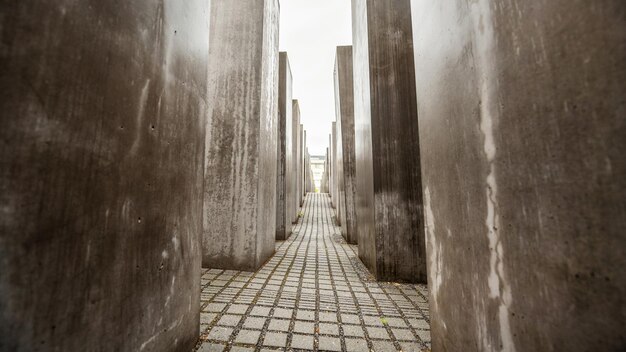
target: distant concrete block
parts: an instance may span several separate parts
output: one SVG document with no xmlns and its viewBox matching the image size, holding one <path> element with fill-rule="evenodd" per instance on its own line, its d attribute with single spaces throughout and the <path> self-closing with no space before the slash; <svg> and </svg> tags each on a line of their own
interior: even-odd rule
<svg viewBox="0 0 626 352">
<path fill-rule="evenodd" d="M 55 0 L 51 1 L 0 1 L 1 24 L 0 121 L 0 351 L 192 351 L 198 338 L 200 297 L 204 128 L 206 122 L 209 27 L 209 7 L 207 1 L 137 0 L 132 2 Z"/>
<path fill-rule="evenodd" d="M 257 270 L 274 252 L 276 221 L 276 184 L 272 180 L 276 180 L 278 76 L 278 0 L 246 1 L 212 0 L 211 17 L 211 44 L 209 50 L 210 61 L 214 63 L 209 70 L 209 98 L 211 102 L 208 115 L 206 147 L 203 258 L 203 267 L 243 270 Z"/>
<path fill-rule="evenodd" d="M 365 0 L 353 0 L 353 37 L 356 171 L 357 179 L 357 212 L 359 224 L 359 256 L 378 280 L 389 281 L 426 282 L 425 248 L 416 100 L 411 17 L 409 0 L 389 1 Z"/>
<path fill-rule="evenodd" d="M 433 351 L 624 351 L 626 346 L 626 274 L 626 157 L 626 112 L 624 102 L 626 87 L 626 31 L 624 25 L 625 2 L 620 0 L 596 1 L 475 1 L 437 2 L 422 0 L 412 2 L 422 165 L 427 235 Z"/>
<path fill-rule="evenodd" d="M 340 211 L 340 217 L 342 225 L 342 234 L 348 243 L 354 244 L 358 244 L 357 220 L 355 199 L 356 195 L 356 178 L 354 116 L 354 99 L 352 46 L 337 46 L 334 80 L 335 78 L 335 96 L 337 123 L 339 127 L 341 147 L 339 149 L 341 164 L 339 191 L 339 195 L 342 205 Z"/>
<path fill-rule="evenodd" d="M 277 155 L 277 178 L 276 201 L 276 240 L 286 240 L 291 233 L 293 211 L 291 206 L 292 202 L 291 192 L 294 192 L 290 182 L 293 178 L 293 153 L 292 130 L 293 114 L 292 91 L 292 75 L 289 63 L 287 52 L 280 52 L 279 75 L 279 93 L 278 104 L 279 113 Z"/>
</svg>

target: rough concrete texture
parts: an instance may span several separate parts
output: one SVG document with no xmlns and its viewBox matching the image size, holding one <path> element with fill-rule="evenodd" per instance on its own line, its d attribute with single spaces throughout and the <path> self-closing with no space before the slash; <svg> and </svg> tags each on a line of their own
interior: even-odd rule
<svg viewBox="0 0 626 352">
<path fill-rule="evenodd" d="M 0 66 L 0 191 L 0 351 L 190 351 L 197 340 L 199 321 L 200 242 L 202 207 L 202 177 L 208 37 L 208 4 L 204 1 L 135 1 L 125 7 L 114 1 L 82 2 L 61 0 L 46 2 L 1 2 L 0 7 Z"/>
<path fill-rule="evenodd" d="M 302 200 L 300 203 L 300 207 L 304 206 L 304 198 L 309 190 L 308 184 L 307 184 L 309 176 L 308 172 L 309 168 L 309 150 L 306 145 L 306 130 L 304 129 L 304 125 L 300 125 L 302 130 Z"/>
<path fill-rule="evenodd" d="M 247 270 L 256 270 L 274 253 L 276 186 L 274 182 L 267 181 L 276 179 L 278 76 L 278 0 L 244 1 L 212 0 L 211 5 L 210 62 L 220 63 L 209 67 L 209 99 L 212 103 L 208 115 L 206 146 L 203 254 L 203 266 L 211 268 Z"/>
<path fill-rule="evenodd" d="M 334 76 L 335 88 L 336 115 L 339 126 L 341 148 L 340 148 L 342 163 L 340 193 L 342 203 L 342 233 L 347 242 L 351 244 L 357 244 L 358 240 L 357 235 L 357 221 L 355 201 L 356 193 L 356 175 L 354 129 L 354 103 L 352 51 L 352 46 L 338 46 L 336 53 L 336 59 Z"/>
<path fill-rule="evenodd" d="M 291 219 L 292 213 L 290 205 L 291 203 L 289 180 L 293 179 L 292 164 L 293 155 L 292 150 L 292 110 L 293 106 L 292 101 L 292 75 L 289 63 L 287 52 L 280 52 L 279 57 L 279 103 L 277 146 L 277 178 L 276 201 L 276 240 L 286 240 L 291 233 Z"/>
<path fill-rule="evenodd" d="M 335 151 L 335 171 L 336 169 L 335 178 L 336 184 L 335 188 L 336 200 L 336 217 L 337 225 L 341 227 L 341 233 L 344 238 L 347 236 L 346 229 L 344 222 L 345 218 L 345 197 L 344 180 L 342 144 L 341 129 L 341 119 L 339 118 L 335 123 L 335 133 L 334 137 Z"/>
<path fill-rule="evenodd" d="M 330 195 L 329 182 L 330 178 L 329 153 L 329 148 L 326 148 L 324 172 L 320 183 L 320 192 L 323 193 L 329 193 Z"/>
<path fill-rule="evenodd" d="M 626 346 L 626 257 L 623 252 L 626 245 L 626 119 L 623 100 L 626 89 L 626 33 L 624 26 L 626 3 L 618 0 L 596 1 L 459 1 L 455 3 L 413 0 L 420 131 L 431 297 L 433 351 L 624 351 Z"/>
<path fill-rule="evenodd" d="M 302 123 L 300 124 L 299 131 L 298 156 L 298 199 L 299 203 L 298 206 L 302 207 L 304 200 L 304 195 L 305 193 L 304 188 L 305 182 L 304 178 L 305 172 L 304 174 L 305 160 L 304 154 L 305 138 L 305 134 Z"/>
<path fill-rule="evenodd" d="M 338 179 L 339 171 L 337 168 L 337 122 L 333 121 L 331 126 L 330 143 L 330 150 L 331 154 L 330 161 L 330 169 L 331 171 L 330 176 L 331 180 L 330 184 L 331 190 L 331 204 L 333 208 L 337 209 L 339 202 L 338 190 L 339 188 L 338 183 Z M 337 225 L 340 226 L 341 224 L 339 220 L 337 215 L 335 219 Z"/>
<path fill-rule="evenodd" d="M 417 282 L 426 282 L 426 270 L 418 132 L 410 5 L 409 0 L 393 1 L 353 0 L 353 10 L 355 122 L 355 136 L 357 187 L 357 213 L 359 221 L 359 255 L 366 265 L 379 280 Z"/>
<path fill-rule="evenodd" d="M 299 178 L 299 164 L 300 126 L 300 110 L 298 100 L 293 100 L 292 115 L 292 152 L 293 150 L 292 178 L 289 180 L 292 188 L 292 216 L 291 220 L 293 224 L 298 221 L 298 217 L 300 205 L 300 194 L 298 178 Z"/>
</svg>

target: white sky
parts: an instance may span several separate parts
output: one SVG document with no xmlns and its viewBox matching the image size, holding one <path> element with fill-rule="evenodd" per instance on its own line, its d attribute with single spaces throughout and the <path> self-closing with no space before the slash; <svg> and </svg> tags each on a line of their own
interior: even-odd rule
<svg viewBox="0 0 626 352">
<path fill-rule="evenodd" d="M 330 132 L 331 122 L 335 120 L 334 81 L 333 75 L 335 59 L 336 45 L 351 45 L 352 41 L 351 18 L 351 0 L 280 0 L 280 51 L 287 51 L 293 76 L 293 98 L 299 101 L 302 122 L 307 133 L 307 143 L 310 155 L 324 155 L 328 144 L 328 136 Z"/>
</svg>

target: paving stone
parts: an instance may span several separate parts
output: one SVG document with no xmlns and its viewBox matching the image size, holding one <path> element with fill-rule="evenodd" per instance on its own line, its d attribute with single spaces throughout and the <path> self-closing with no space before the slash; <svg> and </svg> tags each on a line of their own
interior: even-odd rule
<svg viewBox="0 0 626 352">
<path fill-rule="evenodd" d="M 376 352 L 386 352 L 397 351 L 397 350 L 392 342 L 388 341 L 372 341 L 373 346 L 373 350 Z"/>
<path fill-rule="evenodd" d="M 295 349 L 309 350 L 313 350 L 314 348 L 314 337 L 311 335 L 292 334 L 292 338 L 291 347 Z"/>
<path fill-rule="evenodd" d="M 345 336 L 358 337 L 364 337 L 364 333 L 363 329 L 361 325 L 343 325 L 342 327 Z"/>
<path fill-rule="evenodd" d="M 243 330 L 240 330 L 235 339 L 236 344 L 237 343 L 250 344 L 256 344 L 258 341 L 261 331 L 249 330 L 241 329 Z"/>
<path fill-rule="evenodd" d="M 363 318 L 365 325 L 372 326 L 383 327 L 384 325 L 383 320 L 381 317 L 377 316 L 363 316 Z"/>
<path fill-rule="evenodd" d="M 257 316 L 263 316 L 265 317 L 269 315 L 271 309 L 268 307 L 256 306 L 258 307 L 254 307 L 251 312 L 250 315 Z"/>
<path fill-rule="evenodd" d="M 226 342 L 229 338 L 233 331 L 233 328 L 229 327 L 228 327 L 217 326 L 212 328 L 207 337 L 207 339 L 211 340 L 222 341 Z"/>
<path fill-rule="evenodd" d="M 337 314 L 335 313 L 324 312 L 320 312 L 319 315 L 319 320 L 322 322 L 337 322 Z"/>
<path fill-rule="evenodd" d="M 242 317 L 241 315 L 223 315 L 219 320 L 216 325 L 225 326 L 237 326 L 240 321 L 241 321 Z"/>
<path fill-rule="evenodd" d="M 402 351 L 405 352 L 424 352 L 425 350 L 420 344 L 416 343 L 401 342 Z"/>
<path fill-rule="evenodd" d="M 293 309 L 280 308 L 276 308 L 274 311 L 273 316 L 276 318 L 282 318 L 291 319 L 292 317 Z"/>
<path fill-rule="evenodd" d="M 224 350 L 226 346 L 222 345 L 213 343 L 204 342 L 201 346 L 198 351 L 199 352 L 220 352 Z"/>
<path fill-rule="evenodd" d="M 223 303 L 209 303 L 205 308 L 204 310 L 208 312 L 214 312 L 219 313 L 225 308 L 227 304 Z"/>
<path fill-rule="evenodd" d="M 269 325 L 268 330 L 272 330 L 277 331 L 286 332 L 289 330 L 289 326 L 290 322 L 287 320 L 272 319 Z"/>
<path fill-rule="evenodd" d="M 280 347 L 286 347 L 287 335 L 286 333 L 281 333 L 269 332 L 267 333 L 266 333 L 263 345 L 265 346 Z"/>
<path fill-rule="evenodd" d="M 297 312 L 296 319 L 301 320 L 307 320 L 311 321 L 315 320 L 315 313 L 314 311 L 302 310 L 298 310 Z"/>
<path fill-rule="evenodd" d="M 346 349 L 349 352 L 357 352 L 368 351 L 368 348 L 367 341 L 363 339 L 345 339 Z"/>
<path fill-rule="evenodd" d="M 329 335 L 333 335 L 338 336 L 339 334 L 339 327 L 337 324 L 329 323 L 320 323 L 319 326 L 319 332 L 320 334 Z"/>
<path fill-rule="evenodd" d="M 406 329 L 402 329 L 392 328 L 392 332 L 394 336 L 397 340 L 406 341 L 414 341 L 415 339 L 414 335 L 413 334 L 410 330 Z"/>
<path fill-rule="evenodd" d="M 373 327 L 366 327 L 368 334 L 371 339 L 389 339 L 390 337 L 385 328 Z"/>
<path fill-rule="evenodd" d="M 249 306 L 248 305 L 236 304 L 232 304 L 227 311 L 227 313 L 232 314 L 245 314 Z"/>
<path fill-rule="evenodd" d="M 348 314 L 341 314 L 341 317 L 342 323 L 355 324 L 359 324 L 361 323 L 359 318 L 358 315 Z"/>
<path fill-rule="evenodd" d="M 244 328 L 255 329 L 261 329 L 265 323 L 266 319 L 265 318 L 253 317 L 247 317 L 243 325 Z"/>
<path fill-rule="evenodd" d="M 254 348 L 242 347 L 234 346 L 236 347 L 232 347 L 230 351 L 233 352 L 252 352 L 256 350 Z"/>
<path fill-rule="evenodd" d="M 210 324 L 215 318 L 219 314 L 213 313 L 204 313 L 202 312 L 200 316 L 200 323 L 203 324 Z"/>
<path fill-rule="evenodd" d="M 313 334 L 314 332 L 315 326 L 313 322 L 297 321 L 296 321 L 294 325 L 294 332 L 306 334 Z"/>
<path fill-rule="evenodd" d="M 319 350 L 322 351 L 340 351 L 342 350 L 340 338 L 332 337 L 320 336 L 319 339 Z"/>
</svg>

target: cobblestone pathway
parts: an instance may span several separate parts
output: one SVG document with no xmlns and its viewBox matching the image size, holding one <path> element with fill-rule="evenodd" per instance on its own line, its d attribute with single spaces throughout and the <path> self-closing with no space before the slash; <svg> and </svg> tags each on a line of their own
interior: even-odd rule
<svg viewBox="0 0 626 352">
<path fill-rule="evenodd" d="M 357 257 L 357 246 L 347 245 L 339 233 L 339 228 L 331 224 L 332 213 L 328 194 L 309 194 L 306 198 L 303 218 L 294 228 L 292 236 L 286 241 L 277 243 L 277 253 L 257 273 L 219 270 L 203 270 L 202 283 L 201 341 L 198 351 L 249 351 L 284 350 L 348 351 L 427 351 L 430 345 L 429 316 L 426 286 L 375 282 Z"/>
</svg>

